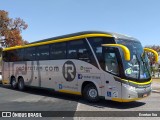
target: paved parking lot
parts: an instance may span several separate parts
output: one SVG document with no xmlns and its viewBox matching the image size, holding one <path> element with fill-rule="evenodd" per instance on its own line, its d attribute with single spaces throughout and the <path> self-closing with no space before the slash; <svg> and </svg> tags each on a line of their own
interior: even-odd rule
<svg viewBox="0 0 160 120">
<path fill-rule="evenodd" d="M 26 91 L 22 92 L 17 90 L 13 90 L 8 86 L 4 86 L 0 85 L 0 111 L 160 111 L 160 84 L 158 83 L 153 83 L 153 90 L 152 95 L 144 99 L 135 102 L 125 103 L 119 103 L 110 101 L 102 100 L 98 103 L 89 103 L 79 96 L 70 95 L 59 93 L 53 92 L 52 90 L 48 90 L 32 88 L 27 88 Z M 90 118 L 83 117 L 67 118 L 61 117 L 59 118 L 54 118 L 55 119 L 73 119 L 77 120 L 82 119 L 82 120 L 95 119 L 107 119 L 105 118 L 94 118 L 96 117 Z M 48 118 L 47 119 L 49 120 L 53 120 L 53 118 Z M 117 118 L 123 120 L 127 118 Z M 143 119 L 147 120 L 145 118 L 141 118 L 139 119 Z M 109 118 L 112 119 L 118 119 L 116 118 Z M 136 118 L 128 118 L 131 119 L 131 120 Z M 19 120 L 16 117 L 15 120 Z M 157 118 L 153 118 L 157 120 L 159 119 Z M 41 119 L 46 119 L 45 117 Z"/>
</svg>

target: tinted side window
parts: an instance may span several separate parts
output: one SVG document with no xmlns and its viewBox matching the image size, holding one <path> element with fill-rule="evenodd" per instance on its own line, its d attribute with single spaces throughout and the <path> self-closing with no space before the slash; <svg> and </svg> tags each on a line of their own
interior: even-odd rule
<svg viewBox="0 0 160 120">
<path fill-rule="evenodd" d="M 37 49 L 37 54 L 36 59 L 39 60 L 46 60 L 50 59 L 49 49 L 49 45 L 42 45 L 44 46 L 39 46 L 35 49 Z"/>
<path fill-rule="evenodd" d="M 103 44 L 111 44 L 115 43 L 114 38 L 107 37 L 109 38 L 105 37 L 97 37 L 93 38 L 87 38 L 89 41 L 93 49 L 98 60 L 100 65 L 103 66 L 104 66 L 104 57 L 103 59 L 104 56 L 102 52 L 103 50 L 104 52 L 104 47 L 100 46 Z"/>
<path fill-rule="evenodd" d="M 17 49 L 19 50 L 15 50 L 15 54 L 17 58 L 17 61 L 23 61 L 24 51 L 24 49 Z"/>
<path fill-rule="evenodd" d="M 35 47 L 29 47 L 31 48 L 26 48 L 24 54 L 25 52 L 24 59 L 26 61 L 31 61 L 36 60 L 36 51 Z"/>
<path fill-rule="evenodd" d="M 67 58 L 70 59 L 79 59 L 79 49 L 83 46 L 84 48 L 83 44 L 83 41 L 82 40 L 78 40 L 76 41 L 72 41 L 68 42 L 67 47 L 68 47 L 67 52 Z"/>
<path fill-rule="evenodd" d="M 92 53 L 85 39 L 80 40 L 72 41 L 68 42 L 67 47 L 68 45 L 67 54 L 67 58 L 70 59 L 77 59 L 93 64 L 94 66 L 98 66 L 97 65 L 94 58 Z"/>
<path fill-rule="evenodd" d="M 8 57 L 10 62 L 13 62 L 18 61 L 17 51 L 16 50 L 12 50 L 8 52 Z"/>
<path fill-rule="evenodd" d="M 50 58 L 54 60 L 61 59 L 66 59 L 66 43 L 54 43 L 56 44 L 52 44 L 50 47 Z"/>
<path fill-rule="evenodd" d="M 2 57 L 5 62 L 9 62 L 8 51 L 5 51 L 2 53 Z"/>
<path fill-rule="evenodd" d="M 88 39 L 92 47 L 99 62 L 102 62 L 103 61 L 102 48 L 101 44 L 103 44 L 103 38 L 90 38 Z"/>
<path fill-rule="evenodd" d="M 19 49 L 15 50 L 12 50 L 3 52 L 3 60 L 7 62 L 11 62 L 22 61 L 23 60 L 23 56 L 24 52 L 23 54 L 24 49 Z"/>
</svg>

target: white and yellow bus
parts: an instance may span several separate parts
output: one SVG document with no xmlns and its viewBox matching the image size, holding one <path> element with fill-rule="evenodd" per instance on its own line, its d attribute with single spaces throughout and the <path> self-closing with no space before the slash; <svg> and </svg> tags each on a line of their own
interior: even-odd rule
<svg viewBox="0 0 160 120">
<path fill-rule="evenodd" d="M 82 95 L 86 99 L 91 102 L 97 101 L 102 97 L 107 100 L 111 100 L 121 102 L 128 102 L 137 100 L 148 96 L 151 92 L 151 81 L 152 83 L 149 67 L 149 61 L 146 55 L 145 51 L 153 52 L 155 56 L 155 60 L 158 61 L 158 54 L 154 50 L 147 48 L 143 48 L 141 44 L 137 39 L 123 35 L 113 33 L 93 31 L 89 31 L 85 32 L 81 32 L 57 37 L 47 39 L 31 43 L 27 45 L 7 48 L 3 49 L 3 68 L 2 72 L 3 76 L 2 83 L 5 84 L 11 84 L 12 88 L 22 90 L 24 90 L 25 86 L 33 86 L 43 88 L 50 88 L 56 91 L 60 92 L 73 94 L 78 95 Z"/>
</svg>

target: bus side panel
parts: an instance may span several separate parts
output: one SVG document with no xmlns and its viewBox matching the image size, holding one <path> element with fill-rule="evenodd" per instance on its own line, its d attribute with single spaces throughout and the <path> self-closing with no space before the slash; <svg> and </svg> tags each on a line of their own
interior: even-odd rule
<svg viewBox="0 0 160 120">
<path fill-rule="evenodd" d="M 77 75 L 78 87 L 78 91 L 81 92 L 82 86 L 83 83 L 87 81 L 90 82 L 92 82 L 96 87 L 98 91 L 99 96 L 103 96 L 102 94 L 102 90 L 100 89 L 104 89 L 100 86 L 102 86 L 102 80 L 104 77 L 101 71 L 96 67 L 91 64 L 87 63 L 88 62 L 78 61 L 77 59 L 76 63 L 77 62 L 76 66 L 77 70 Z"/>
<path fill-rule="evenodd" d="M 77 77 L 77 65 L 81 63 L 77 62 L 77 60 L 70 59 L 66 60 L 58 60 L 54 62 L 57 64 L 54 64 L 58 66 L 54 66 L 59 68 L 59 72 L 58 73 L 54 72 L 53 75 L 54 73 L 57 79 L 55 79 L 56 84 L 55 85 L 55 89 L 60 92 L 70 93 L 75 94 L 80 94 L 80 92 L 78 90 L 78 86 L 77 82 L 78 84 Z"/>
<path fill-rule="evenodd" d="M 104 92 L 105 96 L 105 99 L 112 100 L 113 98 L 120 99 L 121 99 L 122 95 L 122 93 L 121 82 L 116 80 L 112 74 L 106 73 L 105 76 L 104 84 L 105 86 L 105 94 Z"/>
<path fill-rule="evenodd" d="M 61 83 L 61 79 L 62 79 L 61 77 L 63 76 L 61 72 L 60 74 L 60 70 L 62 67 L 61 63 L 59 61 L 61 60 L 47 60 L 45 61 L 38 61 L 40 62 L 36 65 L 40 64 L 38 65 L 41 67 L 41 71 L 40 69 L 38 75 L 40 76 L 38 77 L 40 81 L 41 87 L 55 89 L 59 88 L 58 87 L 58 85 L 56 85 Z"/>
<path fill-rule="evenodd" d="M 5 84 L 10 84 L 10 63 L 8 62 L 2 62 L 2 83 Z"/>
<path fill-rule="evenodd" d="M 16 79 L 18 83 L 18 78 L 21 77 L 24 79 L 25 85 L 34 86 L 38 86 L 38 79 L 37 70 L 36 61 L 24 61 L 20 62 L 15 62 L 11 63 L 11 68 L 10 73 L 11 73 L 10 77 L 13 75 Z"/>
<path fill-rule="evenodd" d="M 24 79 L 26 85 L 31 86 L 39 87 L 40 86 L 39 81 L 38 73 L 37 64 L 36 63 L 38 62 L 34 61 L 25 61 L 27 62 L 23 63 L 23 66 L 26 66 L 24 68 L 26 69 L 23 69 L 23 72 L 20 72 L 19 76 L 22 75 Z"/>
</svg>

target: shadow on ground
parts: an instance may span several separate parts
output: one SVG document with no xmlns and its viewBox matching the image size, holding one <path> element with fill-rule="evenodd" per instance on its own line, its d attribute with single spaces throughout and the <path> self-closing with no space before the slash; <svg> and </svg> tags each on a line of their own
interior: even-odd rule
<svg viewBox="0 0 160 120">
<path fill-rule="evenodd" d="M 73 95 L 69 94 L 67 94 L 56 92 L 52 90 L 46 89 L 34 88 L 30 87 L 26 87 L 25 91 L 19 91 L 22 92 L 27 93 L 35 95 L 38 95 L 46 97 L 51 97 L 60 99 L 64 100 L 75 101 L 75 102 L 84 104 L 98 108 L 103 108 L 108 107 L 108 108 L 125 109 L 134 108 L 142 106 L 146 104 L 146 103 L 138 101 L 131 102 L 125 103 L 121 103 L 108 100 L 101 99 L 99 102 L 95 103 L 90 103 L 85 100 L 80 96 Z M 9 89 L 13 91 L 17 91 L 19 90 L 14 90 L 8 85 L 2 86 L 4 85 L 0 85 L 0 87 L 2 87 L 6 89 Z"/>
</svg>

